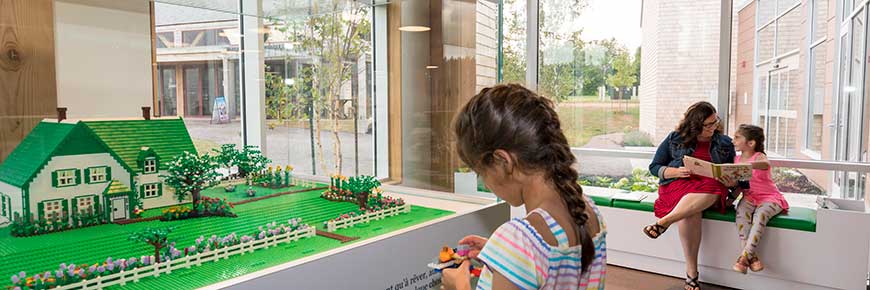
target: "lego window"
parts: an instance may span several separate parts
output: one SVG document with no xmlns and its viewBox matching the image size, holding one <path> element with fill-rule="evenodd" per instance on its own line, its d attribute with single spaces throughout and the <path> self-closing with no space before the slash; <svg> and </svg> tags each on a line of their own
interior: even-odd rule
<svg viewBox="0 0 870 290">
<path fill-rule="evenodd" d="M 57 173 L 57 183 L 58 187 L 69 186 L 75 185 L 76 183 L 76 169 L 68 169 L 66 170 L 59 170 Z"/>
<path fill-rule="evenodd" d="M 46 218 L 50 218 L 55 215 L 60 215 L 62 211 L 61 205 L 61 200 L 54 200 L 52 201 L 45 201 L 43 204 L 43 211 Z"/>
<path fill-rule="evenodd" d="M 159 184 L 155 183 L 153 184 L 148 184 L 144 185 L 143 193 L 145 198 L 151 198 L 160 196 L 159 191 Z"/>
<path fill-rule="evenodd" d="M 107 180 L 107 168 L 105 167 L 95 167 L 89 169 L 89 174 L 88 178 L 90 183 L 97 183 L 106 182 Z"/>
<path fill-rule="evenodd" d="M 157 160 L 154 158 L 147 158 L 144 162 L 144 173 L 156 173 L 157 171 Z"/>
<path fill-rule="evenodd" d="M 77 207 L 78 211 L 82 211 L 93 208 L 93 199 L 92 195 L 87 197 L 83 197 L 77 198 Z"/>
</svg>

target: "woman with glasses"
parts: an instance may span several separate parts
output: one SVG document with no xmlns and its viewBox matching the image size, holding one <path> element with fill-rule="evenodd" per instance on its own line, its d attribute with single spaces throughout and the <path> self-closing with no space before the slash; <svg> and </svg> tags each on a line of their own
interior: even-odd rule
<svg viewBox="0 0 870 290">
<path fill-rule="evenodd" d="M 656 223 L 646 226 L 643 230 L 646 235 L 654 239 L 663 234 L 675 222 L 679 227 L 679 234 L 686 260 L 687 275 L 685 289 L 692 290 L 700 289 L 697 261 L 701 239 L 702 211 L 712 207 L 724 212 L 729 187 L 735 186 L 736 182 L 729 180 L 718 180 L 693 174 L 683 165 L 683 156 L 689 156 L 715 163 L 732 163 L 736 154 L 735 149 L 730 138 L 722 133 L 716 110 L 709 102 L 699 102 L 690 106 L 674 132 L 670 133 L 659 146 L 649 168 L 650 172 L 660 178 L 659 196 L 654 205 L 654 213 L 658 219 Z"/>
</svg>

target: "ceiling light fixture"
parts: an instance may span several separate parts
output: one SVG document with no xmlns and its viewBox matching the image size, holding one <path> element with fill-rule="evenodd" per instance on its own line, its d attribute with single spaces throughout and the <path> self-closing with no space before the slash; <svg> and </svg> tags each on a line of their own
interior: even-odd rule
<svg viewBox="0 0 870 290">
<path fill-rule="evenodd" d="M 398 28 L 400 31 L 409 32 L 424 32 L 429 31 L 432 29 L 430 27 L 426 26 L 413 25 L 409 25 L 407 26 L 402 26 Z"/>
</svg>

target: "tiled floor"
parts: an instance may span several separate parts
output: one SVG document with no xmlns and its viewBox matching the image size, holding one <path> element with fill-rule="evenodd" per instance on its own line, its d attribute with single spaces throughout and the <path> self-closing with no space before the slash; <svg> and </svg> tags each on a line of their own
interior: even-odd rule
<svg viewBox="0 0 870 290">
<path fill-rule="evenodd" d="M 606 285 L 605 289 L 610 290 L 683 290 L 685 285 L 683 279 L 660 275 L 657 274 L 619 267 L 612 265 L 608 265 L 607 270 Z M 724 287 L 702 283 L 702 289 L 707 290 L 731 290 L 731 288 Z"/>
</svg>

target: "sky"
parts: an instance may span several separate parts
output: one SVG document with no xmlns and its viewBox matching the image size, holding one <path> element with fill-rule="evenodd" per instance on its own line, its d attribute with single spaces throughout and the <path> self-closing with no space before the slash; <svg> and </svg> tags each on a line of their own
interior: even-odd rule
<svg viewBox="0 0 870 290">
<path fill-rule="evenodd" d="M 581 38 L 587 41 L 615 38 L 621 43 L 627 46 L 630 52 L 641 45 L 641 0 L 587 0 L 589 5 L 580 16 L 575 18 L 570 25 L 566 25 L 566 29 L 576 30 L 576 27 L 582 27 L 583 31 Z"/>
</svg>

